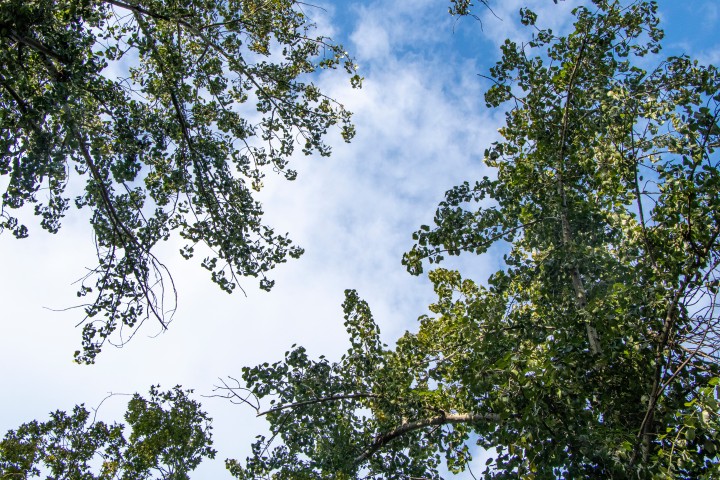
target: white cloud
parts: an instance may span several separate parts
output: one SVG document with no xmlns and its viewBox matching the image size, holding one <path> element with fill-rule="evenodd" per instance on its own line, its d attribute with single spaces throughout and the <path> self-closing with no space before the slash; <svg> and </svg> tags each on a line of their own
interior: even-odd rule
<svg viewBox="0 0 720 480">
<path fill-rule="evenodd" d="M 706 65 L 713 65 L 717 66 L 720 65 L 720 44 L 716 44 L 707 48 L 702 51 L 697 53 L 695 56 L 700 63 Z"/>
<path fill-rule="evenodd" d="M 374 21 L 363 23 L 353 34 L 351 38 L 355 46 L 354 52 L 361 61 L 373 59 L 384 58 L 390 53 L 390 40 L 386 29 Z"/>
</svg>

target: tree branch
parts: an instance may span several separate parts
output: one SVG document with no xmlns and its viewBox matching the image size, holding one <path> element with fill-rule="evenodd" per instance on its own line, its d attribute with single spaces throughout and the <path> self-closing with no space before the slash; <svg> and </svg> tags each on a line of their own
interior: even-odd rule
<svg viewBox="0 0 720 480">
<path fill-rule="evenodd" d="M 372 444 L 353 460 L 356 467 L 365 461 L 381 448 L 396 438 L 410 432 L 432 426 L 438 426 L 450 424 L 459 424 L 461 423 L 472 424 L 484 422 L 492 422 L 497 423 L 501 422 L 501 417 L 497 414 L 443 414 L 432 417 L 404 423 L 392 430 L 383 434 L 378 435 Z"/>
<path fill-rule="evenodd" d="M 258 417 L 286 409 L 290 409 L 302 406 L 333 401 L 339 400 L 359 398 L 381 398 L 380 395 L 368 393 L 355 393 L 353 394 L 346 394 L 336 395 L 298 402 L 283 405 L 261 412 L 256 413 Z"/>
<path fill-rule="evenodd" d="M 487 240 L 483 242 L 466 245 L 458 248 L 458 249 L 467 251 L 473 249 L 478 249 L 483 248 L 492 244 L 498 240 L 508 235 L 546 220 L 557 220 L 557 218 L 549 216 L 541 218 L 525 223 L 516 226 L 503 231 L 491 237 Z M 446 248 L 444 249 L 438 249 L 432 252 L 434 254 L 447 253 L 452 249 Z"/>
<path fill-rule="evenodd" d="M 562 242 L 564 246 L 572 245 L 572 233 L 568 217 L 568 211 L 567 198 L 563 182 L 565 149 L 569 120 L 569 114 L 573 97 L 573 89 L 575 78 L 588 42 L 586 34 L 580 47 L 576 61 L 568 81 L 566 102 L 564 107 L 560 142 L 559 167 L 557 171 L 558 184 L 557 188 L 561 203 L 560 211 L 562 234 Z M 579 268 L 576 261 L 571 268 L 572 285 L 576 296 L 576 306 L 580 312 L 584 314 L 587 303 L 587 294 L 583 284 Z M 584 318 L 590 351 L 596 355 L 602 353 L 601 347 L 597 331 L 588 319 Z"/>
<path fill-rule="evenodd" d="M 149 255 L 154 263 L 159 264 L 162 269 L 167 270 L 162 263 L 157 262 L 154 255 L 150 254 L 150 248 L 142 244 L 134 233 L 122 220 L 116 209 L 103 176 L 94 161 L 88 149 L 81 132 L 73 125 L 72 121 L 68 120 L 68 127 L 78 144 L 79 149 L 99 189 L 101 201 L 108 216 L 114 231 L 123 242 L 121 247 L 126 250 L 128 244 L 132 244 L 142 252 Z M 144 282 L 142 273 L 133 268 L 134 275 L 135 275 L 146 299 L 148 307 L 164 329 L 167 329 L 167 323 L 164 319 L 164 314 L 158 310 L 151 287 Z M 62 109 L 70 118 L 70 107 L 66 104 Z"/>
<path fill-rule="evenodd" d="M 641 440 L 641 448 L 644 461 L 649 454 L 650 439 L 655 409 L 660 396 L 672 378 L 663 384 L 662 379 L 663 373 L 663 354 L 669 342 L 672 330 L 675 324 L 677 307 L 688 286 L 697 275 L 702 264 L 702 260 L 711 253 L 712 246 L 720 234 L 720 228 L 716 228 L 706 246 L 704 255 L 696 256 L 695 261 L 687 268 L 695 272 L 688 272 L 678 288 L 669 304 L 656 348 L 655 357 L 655 370 L 652 387 L 647 409 L 637 435 Z M 635 456 L 632 457 L 631 464 L 635 462 Z"/>
<path fill-rule="evenodd" d="M 32 38 L 23 36 L 13 29 L 9 30 L 9 37 L 14 40 L 27 46 L 36 51 L 53 58 L 64 65 L 69 65 L 71 62 L 66 58 L 58 54 L 40 42 Z"/>
<path fill-rule="evenodd" d="M 169 16 L 150 11 L 138 5 L 133 5 L 117 0 L 103 0 L 107 3 L 133 12 L 136 16 L 143 15 L 156 19 L 175 23 L 184 28 L 192 34 L 201 39 L 205 44 L 213 49 L 221 56 L 234 68 L 238 71 L 247 76 L 247 79 L 257 88 L 260 93 L 278 109 L 281 109 L 273 96 L 266 92 L 264 86 L 260 84 L 256 78 L 248 72 L 246 67 L 205 34 L 200 30 L 191 24 L 184 20 L 179 18 L 173 18 Z M 287 103 L 280 99 L 281 103 Z"/>
</svg>

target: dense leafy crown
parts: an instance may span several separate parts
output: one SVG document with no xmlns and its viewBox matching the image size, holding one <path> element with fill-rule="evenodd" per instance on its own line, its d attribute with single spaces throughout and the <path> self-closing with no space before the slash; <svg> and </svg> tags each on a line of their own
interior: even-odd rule
<svg viewBox="0 0 720 480">
<path fill-rule="evenodd" d="M 104 342 L 119 328 L 118 343 L 142 321 L 153 316 L 165 326 L 174 311 L 174 287 L 165 267 L 152 252 L 155 245 L 177 231 L 187 242 L 181 253 L 190 259 L 197 244 L 207 245 L 210 253 L 202 262 L 219 286 L 230 293 L 237 285 L 238 276 L 260 277 L 260 288 L 270 289 L 274 283 L 265 274 L 278 263 L 302 253 L 290 240 L 262 223 L 262 209 L 250 192 L 261 188 L 264 175 L 270 169 L 292 180 L 297 174 L 286 164 L 298 145 L 304 153 L 330 154 L 322 138 L 330 126 L 339 124 L 346 141 L 354 135 L 347 110 L 322 94 L 307 76 L 321 68 L 345 67 L 355 87 L 361 82 L 345 52 L 322 37 L 312 37 L 312 26 L 295 0 L 124 0 L 11 0 L 0 2 L 0 174 L 7 178 L 0 206 L 0 228 L 22 239 L 29 231 L 15 216 L 14 210 L 33 204 L 43 228 L 55 234 L 70 204 L 90 209 L 99 263 L 84 279 L 78 295 L 88 298 L 82 350 L 75 355 L 79 361 L 92 362 Z"/>
<path fill-rule="evenodd" d="M 8 432 L 0 443 L 0 478 L 6 479 L 39 477 L 49 475 L 45 478 L 82 480 L 145 479 L 149 478 L 183 480 L 190 478 L 189 473 L 199 465 L 203 458 L 214 458 L 210 421 L 198 402 L 190 399 L 190 391 L 183 391 L 179 387 L 163 392 L 152 386 L 148 400 L 136 393 L 130 400 L 125 418 L 131 431 L 127 438 L 124 425 L 115 423 L 111 425 L 96 420 L 84 406 L 77 406 L 70 415 L 62 411 L 52 412 L 50 420 L 43 422 L 33 421 Z"/>
<path fill-rule="evenodd" d="M 339 362 L 311 359 L 303 348 L 294 348 L 283 361 L 244 370 L 244 378 L 252 395 L 226 384 L 228 396 L 250 402 L 270 423 L 272 437 L 259 439 L 248 461 L 229 463 L 237 478 L 315 479 L 326 478 L 438 478 L 442 455 L 452 473 L 468 468 L 473 443 L 497 451 L 484 473 L 489 478 L 716 478 L 720 473 L 717 458 L 720 442 L 718 407 L 718 264 L 720 260 L 720 173 L 716 149 L 720 143 L 720 73 L 686 57 L 669 57 L 651 70 L 640 68 L 657 58 L 661 39 L 655 3 L 595 0 L 592 7 L 577 7 L 574 32 L 564 37 L 537 28 L 529 44 L 504 43 L 501 61 L 491 71 L 494 84 L 485 95 L 488 106 L 508 106 L 502 138 L 486 151 L 485 161 L 498 175 L 451 189 L 437 211 L 434 227 L 424 226 L 415 235 L 416 245 L 403 259 L 410 272 L 420 274 L 425 260 L 437 264 L 445 255 L 482 254 L 495 243 L 507 242 L 506 266 L 481 285 L 445 268 L 429 272 L 439 299 L 430 308 L 435 316 L 421 318 L 418 333 L 408 333 L 391 349 L 383 345 L 367 305 L 351 290 L 344 305 L 351 348 Z M 536 14 L 522 9 L 522 22 L 535 29 Z M 263 413 L 257 400 L 271 398 L 271 408 Z"/>
</svg>

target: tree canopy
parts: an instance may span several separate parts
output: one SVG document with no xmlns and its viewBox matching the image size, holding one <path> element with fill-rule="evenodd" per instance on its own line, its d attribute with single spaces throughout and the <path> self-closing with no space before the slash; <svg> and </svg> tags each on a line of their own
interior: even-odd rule
<svg viewBox="0 0 720 480">
<path fill-rule="evenodd" d="M 361 81 L 345 51 L 322 36 L 313 36 L 313 26 L 296 0 L 161 1 L 79 0 L 10 0 L 0 3 L 0 172 L 6 179 L 0 207 L 0 228 L 22 239 L 30 232 L 14 211 L 31 204 L 44 229 L 55 234 L 71 205 L 89 210 L 99 263 L 84 276 L 79 292 L 86 318 L 77 362 L 93 362 L 105 341 L 122 344 L 145 319 L 154 318 L 165 328 L 175 309 L 174 285 L 165 265 L 154 254 L 157 243 L 177 233 L 185 242 L 180 254 L 189 259 L 198 250 L 214 282 L 229 293 L 237 287 L 239 276 L 260 277 L 260 287 L 269 291 L 274 282 L 266 274 L 277 264 L 302 253 L 302 249 L 262 221 L 262 207 L 253 195 L 269 171 L 293 180 L 297 173 L 287 165 L 296 148 L 307 154 L 329 155 L 330 151 L 323 138 L 330 127 L 338 125 L 346 141 L 355 134 L 345 107 L 321 93 L 310 75 L 321 69 L 342 67 L 351 75 L 353 87 Z"/>
<path fill-rule="evenodd" d="M 496 174 L 450 188 L 436 211 L 433 225 L 421 225 L 402 264 L 415 275 L 456 255 L 483 255 L 495 244 L 505 249 L 504 266 L 486 279 L 464 279 L 460 272 L 438 267 L 428 273 L 437 297 L 415 331 L 404 334 L 392 348 L 384 344 L 370 307 L 355 290 L 347 290 L 343 306 L 350 347 L 340 359 L 312 358 L 304 347 L 293 346 L 280 361 L 243 368 L 242 380 L 222 382 L 216 394 L 251 408 L 268 422 L 270 434 L 258 436 L 247 459 L 226 461 L 230 474 L 241 479 L 440 479 L 443 467 L 455 474 L 468 470 L 476 447 L 495 450 L 482 473 L 487 478 L 715 478 L 720 476 L 720 382 L 717 295 L 720 284 L 720 172 L 716 150 L 720 144 L 720 71 L 683 55 L 660 59 L 662 36 L 655 1 L 595 0 L 574 10 L 574 29 L 566 36 L 541 28 L 542 19 L 528 9 L 520 10 L 521 22 L 534 33 L 528 43 L 505 42 L 485 97 L 488 107 L 506 109 L 502 138 L 485 150 L 485 162 Z M 57 454 L 45 435 L 67 435 L 56 424 L 70 417 L 86 433 L 87 412 L 80 408 L 71 417 L 57 412 L 49 424 L 31 423 L 9 434 L 0 446 L 0 466 L 28 472 L 41 460 L 50 469 Z M 190 450 L 184 458 L 212 456 L 208 428 L 198 438 L 208 449 Z M 188 421 L 171 415 L 173 426 L 200 425 L 207 418 L 196 408 Z M 68 451 L 83 462 L 99 449 L 78 443 Z M 451 13 L 470 15 L 471 1 L 451 1 Z M 133 458 L 132 448 L 111 457 L 119 468 Z M 81 438 L 106 438 L 113 429 L 105 426 Z M 151 456 L 144 466 L 168 465 L 166 457 Z M 23 457 L 28 445 L 38 450 L 38 457 Z"/>
<path fill-rule="evenodd" d="M 244 385 L 224 385 L 228 397 L 247 402 L 269 421 L 271 436 L 259 438 L 246 462 L 232 462 L 231 471 L 239 478 L 438 478 L 443 457 L 451 473 L 466 470 L 475 445 L 497 451 L 484 473 L 487 478 L 716 478 L 720 473 L 717 457 L 720 446 L 717 291 L 720 256 L 720 173 L 716 151 L 720 137 L 720 73 L 685 56 L 665 58 L 654 68 L 662 37 L 655 2 L 595 0 L 590 7 L 576 7 L 574 30 L 565 37 L 535 26 L 537 15 L 521 9 L 521 21 L 535 32 L 527 45 L 506 40 L 485 98 L 489 107 L 508 107 L 501 140 L 486 149 L 485 160 L 498 174 L 451 188 L 435 213 L 435 226 L 422 226 L 413 236 L 417 243 L 402 261 L 411 273 L 420 274 L 427 264 L 442 263 L 444 255 L 482 254 L 497 242 L 506 246 L 505 266 L 485 280 L 464 279 L 458 272 L 438 268 L 428 273 L 438 297 L 415 333 L 407 332 L 392 349 L 382 344 L 368 305 L 353 291 L 346 292 L 345 317 L 351 347 L 339 362 L 311 358 L 302 346 L 292 348 L 281 361 L 243 370 Z"/>
<path fill-rule="evenodd" d="M 36 477 L 49 474 L 47 478 L 84 479 L 138 479 L 155 478 L 180 480 L 190 478 L 189 473 L 197 467 L 203 458 L 214 458 L 210 421 L 200 404 L 189 397 L 190 391 L 184 391 L 179 387 L 164 392 L 153 386 L 147 399 L 136 393 L 130 400 L 125 418 L 131 431 L 127 436 L 124 425 L 115 423 L 110 425 L 96 419 L 83 405 L 76 406 L 71 414 L 61 411 L 53 412 L 47 422 L 32 421 L 8 432 L 0 443 L 0 478 L 4 479 Z"/>
</svg>

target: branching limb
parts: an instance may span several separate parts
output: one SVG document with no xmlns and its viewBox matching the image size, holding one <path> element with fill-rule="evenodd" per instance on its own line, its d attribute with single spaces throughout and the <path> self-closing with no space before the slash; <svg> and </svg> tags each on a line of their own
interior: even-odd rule
<svg viewBox="0 0 720 480">
<path fill-rule="evenodd" d="M 38 52 L 48 56 L 63 64 L 68 65 L 72 63 L 66 58 L 53 51 L 53 50 L 37 40 L 23 35 L 19 33 L 14 29 L 10 29 L 8 33 L 9 37 L 14 40 L 29 47 Z"/>
<path fill-rule="evenodd" d="M 574 82 L 588 42 L 588 34 L 586 34 L 580 48 L 567 84 L 567 95 L 563 115 L 559 151 L 559 167 L 557 171 L 557 188 L 561 203 L 560 211 L 563 245 L 568 246 L 572 244 L 573 240 L 569 219 L 569 208 L 563 178 L 565 172 L 564 163 L 565 165 L 566 146 L 569 124 L 569 114 L 572 103 Z M 576 296 L 576 305 L 580 313 L 584 315 L 587 302 L 587 295 L 577 262 L 571 268 L 572 285 Z M 597 331 L 588 318 L 584 318 L 590 351 L 595 355 L 599 355 L 602 351 Z"/>
<path fill-rule="evenodd" d="M 258 417 L 272 413 L 288 409 L 292 409 L 308 405 L 349 399 L 362 398 L 383 398 L 380 395 L 368 393 L 356 393 L 352 394 L 343 394 L 314 399 L 282 405 L 268 410 L 256 413 Z"/>
<path fill-rule="evenodd" d="M 376 437 L 373 443 L 358 456 L 354 460 L 355 465 L 358 466 L 391 441 L 407 433 L 432 426 L 437 426 L 451 424 L 473 424 L 485 422 L 488 423 L 500 423 L 501 419 L 499 415 L 495 414 L 442 414 L 432 417 L 404 423 L 392 430 Z"/>
<path fill-rule="evenodd" d="M 235 377 L 228 377 L 237 385 L 231 386 L 223 379 L 219 377 L 219 379 L 223 386 L 214 386 L 213 391 L 224 391 L 226 394 L 217 394 L 206 396 L 209 397 L 215 397 L 227 399 L 232 403 L 237 404 L 244 404 L 249 406 L 259 414 L 260 410 L 260 403 L 258 397 L 250 390 L 241 386 L 240 382 Z M 238 391 L 243 391 L 247 394 L 243 396 Z M 249 401 L 252 398 L 254 402 Z"/>
</svg>

